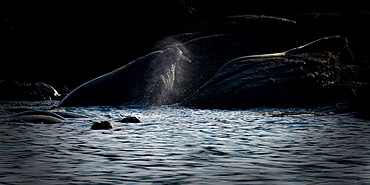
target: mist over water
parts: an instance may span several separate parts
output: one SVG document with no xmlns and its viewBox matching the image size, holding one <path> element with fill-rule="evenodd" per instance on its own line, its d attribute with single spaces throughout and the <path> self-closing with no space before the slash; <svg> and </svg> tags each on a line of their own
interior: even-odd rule
<svg viewBox="0 0 370 185">
<path fill-rule="evenodd" d="M 204 110 L 179 107 L 165 107 L 161 106 L 143 107 L 137 105 L 128 107 L 103 107 L 56 108 L 56 110 L 83 114 L 90 117 L 55 125 L 23 123 L 0 123 L 0 184 L 79 184 L 123 184 L 127 183 L 140 184 L 197 184 L 201 183 L 209 184 L 370 184 L 370 130 L 369 121 L 355 118 L 350 114 L 332 115 L 305 109 L 269 109 L 229 110 Z M 90 130 L 93 121 L 109 120 L 114 126 L 114 130 Z M 137 116 L 142 123 L 120 123 L 121 116 Z M 50 109 L 54 103 L 39 102 L 27 107 L 42 109 Z M 5 104 L 2 108 L 17 108 L 27 105 L 25 104 Z"/>
</svg>

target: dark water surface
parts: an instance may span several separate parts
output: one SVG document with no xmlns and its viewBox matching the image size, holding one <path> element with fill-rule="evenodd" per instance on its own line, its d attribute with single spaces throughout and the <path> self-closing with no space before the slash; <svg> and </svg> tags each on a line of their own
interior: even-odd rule
<svg viewBox="0 0 370 185">
<path fill-rule="evenodd" d="M 59 124 L 50 125 L 44 124 L 18 123 L 7 122 L 0 124 L 0 184 L 119 184 L 250 184 L 370 184 L 370 121 L 355 118 L 349 114 L 336 115 L 324 114 L 316 114 L 309 110 L 301 109 L 254 109 L 241 111 L 203 110 L 177 107 L 86 107 L 84 108 L 56 108 L 62 110 L 83 114 L 90 117 Z M 36 108 L 48 109 L 57 102 L 29 102 L 22 104 L 2 103 L 0 111 L 9 108 L 29 106 Z M 93 121 L 109 120 L 116 127 L 112 130 L 90 130 Z M 142 123 L 124 123 L 116 122 L 123 116 L 137 116 Z"/>
</svg>

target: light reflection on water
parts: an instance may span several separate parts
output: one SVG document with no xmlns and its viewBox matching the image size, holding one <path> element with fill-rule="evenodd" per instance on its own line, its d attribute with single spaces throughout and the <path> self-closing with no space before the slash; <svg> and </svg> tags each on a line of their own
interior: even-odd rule
<svg viewBox="0 0 370 185">
<path fill-rule="evenodd" d="M 177 107 L 88 107 L 84 108 L 57 108 L 64 110 L 89 115 L 88 119 L 81 119 L 68 123 L 52 125 L 22 123 L 0 123 L 0 183 L 20 184 L 25 183 L 45 184 L 76 183 L 90 184 L 105 183 L 109 184 L 136 183 L 140 184 L 147 183 L 192 184 L 196 183 L 215 184 L 290 184 L 341 183 L 345 184 L 362 183 L 370 183 L 370 128 L 369 121 L 354 118 L 349 115 L 317 115 L 307 110 L 299 109 L 255 109 L 242 111 L 202 110 Z M 116 127 L 112 130 L 90 130 L 91 122 L 97 120 L 109 120 Z M 116 122 L 123 116 L 137 116 L 142 123 L 124 123 Z M 277 117 L 275 113 L 296 112 L 296 114 L 283 114 Z"/>
</svg>

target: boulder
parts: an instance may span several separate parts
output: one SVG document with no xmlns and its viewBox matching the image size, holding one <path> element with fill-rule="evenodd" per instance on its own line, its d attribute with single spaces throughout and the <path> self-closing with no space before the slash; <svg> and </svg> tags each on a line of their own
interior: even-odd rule
<svg viewBox="0 0 370 185">
<path fill-rule="evenodd" d="M 92 130 L 103 130 L 112 129 L 114 128 L 112 124 L 110 122 L 106 121 L 103 121 L 99 122 L 95 122 L 91 127 Z"/>
<path fill-rule="evenodd" d="M 127 116 L 129 117 L 126 117 L 120 120 L 119 122 L 124 123 L 140 123 L 141 122 L 138 118 L 131 116 Z"/>
</svg>

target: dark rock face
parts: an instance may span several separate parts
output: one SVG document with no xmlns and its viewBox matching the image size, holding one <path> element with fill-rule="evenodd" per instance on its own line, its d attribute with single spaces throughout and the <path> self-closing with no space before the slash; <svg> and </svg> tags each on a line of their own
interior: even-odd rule
<svg viewBox="0 0 370 185">
<path fill-rule="evenodd" d="M 347 65 L 341 65 L 340 58 L 348 59 L 351 54 L 347 47 L 347 43 L 346 38 L 335 36 L 333 37 L 323 38 L 304 46 L 289 50 L 285 52 L 272 54 L 241 57 L 231 61 L 220 68 L 216 74 L 187 100 L 182 103 L 182 105 L 195 107 L 228 109 L 235 108 L 244 108 L 264 106 L 272 107 L 315 106 L 342 100 L 354 99 L 362 88 L 368 86 L 368 82 L 355 79 L 354 71 L 360 71 L 359 66 Z M 353 75 L 345 75 L 345 73 L 353 73 Z"/>
</svg>

